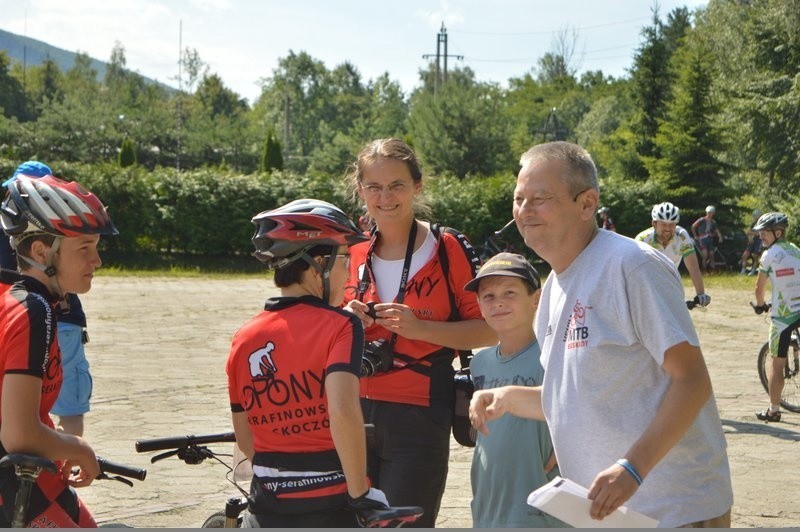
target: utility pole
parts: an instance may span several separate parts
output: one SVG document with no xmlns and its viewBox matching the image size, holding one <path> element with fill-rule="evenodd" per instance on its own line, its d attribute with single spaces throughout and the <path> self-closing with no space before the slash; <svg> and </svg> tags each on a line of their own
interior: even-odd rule
<svg viewBox="0 0 800 532">
<path fill-rule="evenodd" d="M 442 83 L 447 83 L 447 70 L 448 72 L 447 61 L 448 57 L 452 57 L 463 61 L 463 55 L 448 55 L 448 43 L 447 32 L 443 22 L 442 23 L 440 31 L 437 36 L 436 54 L 426 54 L 421 57 L 424 59 L 428 59 L 432 57 L 436 58 L 434 85 L 434 99 L 437 96 L 438 90 Z M 443 68 L 439 67 L 443 62 Z"/>
<path fill-rule="evenodd" d="M 290 137 L 290 97 L 287 91 L 284 96 L 284 146 L 285 160 L 289 161 L 288 160 L 289 155 Z"/>
<path fill-rule="evenodd" d="M 180 172 L 181 139 L 182 117 L 182 65 L 183 61 L 182 54 L 182 18 L 179 22 L 179 47 L 178 70 L 178 89 L 179 89 L 177 105 L 177 132 L 176 169 L 179 174 Z"/>
<path fill-rule="evenodd" d="M 568 132 L 568 130 L 564 125 L 560 123 L 557 114 L 557 108 L 553 107 L 546 118 L 542 127 L 536 131 L 538 133 L 542 135 L 542 142 L 546 142 L 550 140 L 556 141 L 561 140 L 566 140 Z"/>
</svg>

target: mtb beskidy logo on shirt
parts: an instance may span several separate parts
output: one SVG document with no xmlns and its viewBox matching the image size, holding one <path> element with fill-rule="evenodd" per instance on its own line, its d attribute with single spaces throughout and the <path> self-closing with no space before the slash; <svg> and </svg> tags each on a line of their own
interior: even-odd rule
<svg viewBox="0 0 800 532">
<path fill-rule="evenodd" d="M 581 303 L 579 299 L 575 301 L 564 335 L 563 340 L 566 344 L 565 349 L 569 350 L 587 346 L 589 338 L 589 328 L 587 324 L 587 311 L 591 310 L 592 306 L 587 306 Z"/>
</svg>

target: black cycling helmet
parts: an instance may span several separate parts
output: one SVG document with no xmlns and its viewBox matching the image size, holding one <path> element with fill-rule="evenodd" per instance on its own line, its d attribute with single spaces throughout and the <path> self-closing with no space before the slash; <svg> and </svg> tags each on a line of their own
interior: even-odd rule
<svg viewBox="0 0 800 532">
<path fill-rule="evenodd" d="M 42 177 L 21 174 L 8 184 L 8 193 L 0 208 L 0 218 L 4 232 L 19 241 L 29 234 L 43 233 L 59 237 L 71 237 L 88 234 L 113 235 L 119 234 L 100 199 L 76 182 L 68 182 L 49 175 Z"/>
<path fill-rule="evenodd" d="M 760 216 L 753 228 L 754 231 L 782 229 L 786 229 L 788 225 L 788 218 L 786 214 L 779 212 L 769 212 Z"/>
<path fill-rule="evenodd" d="M 338 207 L 324 201 L 312 199 L 299 199 L 276 209 L 262 212 L 252 218 L 252 223 L 257 227 L 252 239 L 255 249 L 254 256 L 269 267 L 274 268 L 282 267 L 303 257 L 304 253 L 315 246 L 328 245 L 335 247 L 342 245 L 351 245 L 368 239 Z"/>
</svg>

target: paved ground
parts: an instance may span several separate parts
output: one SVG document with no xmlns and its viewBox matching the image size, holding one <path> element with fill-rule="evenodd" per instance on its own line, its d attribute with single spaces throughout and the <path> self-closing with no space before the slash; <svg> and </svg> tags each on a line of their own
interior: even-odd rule
<svg viewBox="0 0 800 532">
<path fill-rule="evenodd" d="M 244 279 L 100 277 L 91 293 L 83 298 L 90 325 L 91 342 L 87 347 L 95 384 L 92 411 L 87 419 L 87 436 L 100 456 L 148 469 L 148 479 L 132 488 L 113 482 L 97 482 L 80 493 L 100 521 L 122 521 L 140 527 L 198 527 L 209 514 L 222 509 L 227 496 L 236 492 L 224 479 L 224 467 L 209 462 L 189 467 L 173 457 L 150 465 L 148 455 L 136 454 L 133 443 L 139 439 L 176 435 L 215 433 L 230 430 L 224 370 L 231 335 L 242 323 L 260 309 L 272 282 L 254 278 Z M 800 525 L 800 507 L 798 503 L 800 442 L 800 414 L 785 414 L 784 422 L 770 425 L 755 420 L 753 412 L 767 401 L 756 374 L 756 354 L 766 335 L 767 323 L 754 315 L 747 305 L 751 293 L 715 288 L 714 278 L 707 280 L 708 291 L 715 297 L 709 309 L 693 311 L 714 386 L 729 447 L 735 494 L 733 525 L 739 527 L 788 527 Z M 471 527 L 469 469 L 471 451 L 453 443 L 448 484 L 437 525 L 443 527 Z M 230 444 L 216 448 L 229 451 Z"/>
</svg>

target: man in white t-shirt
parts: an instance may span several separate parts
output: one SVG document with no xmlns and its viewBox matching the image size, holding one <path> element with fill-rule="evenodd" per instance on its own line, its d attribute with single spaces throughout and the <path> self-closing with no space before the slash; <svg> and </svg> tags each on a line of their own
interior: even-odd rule
<svg viewBox="0 0 800 532">
<path fill-rule="evenodd" d="M 800 248 L 784 239 L 788 223 L 788 217 L 782 212 L 770 212 L 761 216 L 752 228 L 759 233 L 765 251 L 761 255 L 755 289 L 756 303 L 753 307 L 758 315 L 770 309 L 764 298 L 766 284 L 768 280 L 772 286 L 771 319 L 769 338 L 769 347 L 773 363 L 766 366 L 770 407 L 756 414 L 758 419 L 771 422 L 781 421 L 780 400 L 784 386 L 784 371 L 792 332 L 800 323 Z"/>
<path fill-rule="evenodd" d="M 624 504 L 658 520 L 661 527 L 729 527 L 733 497 L 725 442 L 709 376 L 694 327 L 683 299 L 682 282 L 673 264 L 661 253 L 644 244 L 597 227 L 595 217 L 599 196 L 595 165 L 587 152 L 573 143 L 555 142 L 535 146 L 523 155 L 514 196 L 513 217 L 526 243 L 553 268 L 544 286 L 534 329 L 541 344 L 544 379 L 542 387 L 506 387 L 476 392 L 471 403 L 471 419 L 479 430 L 486 431 L 485 422 L 508 413 L 548 421 L 561 474 L 589 488 L 591 518 L 602 519 Z"/>
<path fill-rule="evenodd" d="M 680 211 L 678 207 L 669 202 L 664 202 L 654 206 L 651 211 L 652 227 L 641 232 L 634 239 L 643 242 L 663 253 L 673 262 L 677 269 L 683 260 L 695 289 L 696 296 L 695 301 L 699 306 L 706 307 L 710 302 L 711 298 L 705 293 L 703 279 L 693 241 L 688 232 L 682 227 L 677 225 L 680 219 Z"/>
</svg>

